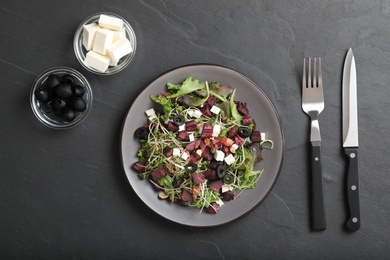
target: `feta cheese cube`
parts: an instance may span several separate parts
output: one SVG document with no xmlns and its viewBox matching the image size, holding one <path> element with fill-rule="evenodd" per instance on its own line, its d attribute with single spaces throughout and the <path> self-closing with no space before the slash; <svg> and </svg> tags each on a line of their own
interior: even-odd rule
<svg viewBox="0 0 390 260">
<path fill-rule="evenodd" d="M 265 140 L 265 133 L 260 133 L 261 135 L 261 140 Z"/>
<path fill-rule="evenodd" d="M 102 28 L 101 28 L 96 31 L 95 38 L 93 45 L 92 50 L 101 54 L 106 55 L 107 53 L 107 49 L 112 43 L 114 35 L 114 32 L 110 30 Z"/>
<path fill-rule="evenodd" d="M 124 28 L 122 28 L 122 29 L 118 31 L 114 31 L 114 35 L 113 42 L 115 42 L 119 40 L 119 39 L 126 38 L 126 32 Z"/>
<path fill-rule="evenodd" d="M 84 25 L 83 30 L 83 45 L 87 51 L 91 50 L 92 49 L 96 33 L 96 31 L 100 28 L 96 23 L 92 23 L 90 24 Z"/>
<path fill-rule="evenodd" d="M 189 109 L 187 113 L 190 117 L 193 117 L 194 113 L 194 110 L 193 109 Z"/>
<path fill-rule="evenodd" d="M 221 109 L 218 107 L 214 105 L 213 105 L 210 110 L 212 113 L 217 114 L 219 113 Z"/>
<path fill-rule="evenodd" d="M 197 152 L 196 153 L 200 156 L 202 155 L 202 151 L 203 150 L 199 149 L 195 151 Z"/>
<path fill-rule="evenodd" d="M 214 159 L 217 161 L 223 161 L 225 156 L 225 155 L 222 151 L 218 150 L 214 153 Z"/>
<path fill-rule="evenodd" d="M 86 54 L 85 63 L 89 66 L 101 72 L 105 72 L 108 68 L 110 63 L 110 59 L 109 58 L 105 56 L 95 52 L 91 50 Z"/>
<path fill-rule="evenodd" d="M 158 117 L 156 115 L 152 115 L 147 118 L 150 120 L 150 121 Z"/>
<path fill-rule="evenodd" d="M 101 14 L 98 22 L 100 27 L 102 27 L 108 29 L 116 30 L 118 31 L 122 29 L 123 27 L 123 20 L 119 18 L 114 17 L 102 14 Z"/>
<path fill-rule="evenodd" d="M 216 137 L 220 134 L 221 128 L 221 126 L 216 124 L 215 126 L 214 124 L 212 136 Z"/>
<path fill-rule="evenodd" d="M 181 157 L 183 160 L 187 160 L 189 158 L 189 154 L 186 152 L 184 152 L 181 156 Z"/>
<path fill-rule="evenodd" d="M 145 111 L 145 112 L 148 117 L 153 116 L 151 115 L 156 115 L 155 112 L 156 111 L 152 108 L 149 109 Z"/>
<path fill-rule="evenodd" d="M 232 191 L 233 190 L 233 186 L 230 184 L 225 184 L 220 188 L 222 189 L 222 193 L 229 191 Z"/>
<path fill-rule="evenodd" d="M 220 199 L 216 201 L 215 202 L 220 206 L 221 206 L 225 203 Z"/>
<path fill-rule="evenodd" d="M 179 157 L 181 153 L 180 154 L 180 149 L 178 148 L 173 148 L 173 156 L 175 157 Z"/>
<path fill-rule="evenodd" d="M 179 133 L 181 131 L 185 131 L 185 124 L 182 125 L 181 124 L 178 128 Z"/>
<path fill-rule="evenodd" d="M 120 59 L 133 51 L 133 49 L 131 45 L 129 40 L 127 38 L 123 38 L 113 43 L 109 46 L 107 47 L 107 51 L 110 57 L 113 61 L 114 62 L 118 63 Z"/>
<path fill-rule="evenodd" d="M 235 159 L 233 155 L 231 154 L 230 154 L 224 158 L 225 162 L 229 165 L 230 165 L 235 162 Z"/>
<path fill-rule="evenodd" d="M 191 142 L 195 140 L 194 135 L 195 134 L 191 133 L 189 135 L 189 141 L 191 141 Z"/>
<path fill-rule="evenodd" d="M 200 118 L 202 116 L 202 112 L 198 110 L 194 110 L 194 112 L 193 117 L 198 118 Z"/>
<path fill-rule="evenodd" d="M 240 147 L 238 145 L 234 143 L 231 147 L 235 150 L 236 150 Z"/>
</svg>

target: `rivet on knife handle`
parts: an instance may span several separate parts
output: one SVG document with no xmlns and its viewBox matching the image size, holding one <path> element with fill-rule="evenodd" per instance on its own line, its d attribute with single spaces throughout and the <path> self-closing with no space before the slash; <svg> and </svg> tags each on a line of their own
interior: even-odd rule
<svg viewBox="0 0 390 260">
<path fill-rule="evenodd" d="M 346 224 L 346 228 L 350 231 L 357 231 L 360 227 L 360 211 L 359 192 L 359 188 L 358 165 L 358 148 L 345 148 L 345 153 L 349 159 L 349 163 L 347 175 L 347 193 L 349 208 L 349 213 L 348 220 Z"/>
</svg>

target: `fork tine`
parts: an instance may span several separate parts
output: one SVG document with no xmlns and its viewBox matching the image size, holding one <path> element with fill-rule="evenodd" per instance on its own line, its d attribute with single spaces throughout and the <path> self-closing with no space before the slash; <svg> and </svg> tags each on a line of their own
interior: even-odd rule
<svg viewBox="0 0 390 260">
<path fill-rule="evenodd" d="M 307 89 L 306 80 L 306 58 L 304 58 L 303 69 L 302 85 L 302 90 L 303 92 L 306 87 Z"/>
<path fill-rule="evenodd" d="M 313 88 L 317 88 L 317 60 L 318 59 L 314 58 L 313 67 Z"/>
<path fill-rule="evenodd" d="M 319 66 L 318 77 L 318 87 L 321 88 L 322 88 L 322 70 L 321 61 L 321 57 L 318 58 L 319 61 L 318 66 Z"/>
<path fill-rule="evenodd" d="M 311 58 L 309 58 L 308 61 L 308 82 L 307 87 L 310 88 L 312 87 L 312 83 L 311 72 Z"/>
</svg>

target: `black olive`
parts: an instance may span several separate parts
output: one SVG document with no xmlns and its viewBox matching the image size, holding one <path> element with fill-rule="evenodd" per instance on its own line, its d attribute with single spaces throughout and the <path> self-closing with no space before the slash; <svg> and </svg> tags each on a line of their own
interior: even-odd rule
<svg viewBox="0 0 390 260">
<path fill-rule="evenodd" d="M 61 84 L 56 87 L 55 87 L 54 91 L 57 97 L 62 98 L 68 98 L 72 96 L 72 92 L 71 85 L 67 84 Z"/>
<path fill-rule="evenodd" d="M 238 129 L 238 133 L 240 137 L 245 138 L 250 136 L 251 134 L 251 132 L 249 128 L 245 127 L 239 127 Z"/>
<path fill-rule="evenodd" d="M 76 115 L 73 109 L 71 109 L 67 108 L 62 114 L 62 117 L 65 121 L 70 122 L 74 120 L 76 116 Z"/>
<path fill-rule="evenodd" d="M 83 87 L 79 85 L 74 85 L 73 84 L 72 89 L 73 96 L 78 97 L 82 97 L 84 95 L 85 91 Z"/>
<path fill-rule="evenodd" d="M 148 133 L 149 132 L 148 128 L 144 127 L 141 127 L 139 128 L 135 131 L 134 136 L 139 139 L 147 139 Z"/>
<path fill-rule="evenodd" d="M 35 96 L 38 101 L 42 102 L 46 102 L 48 101 L 50 96 L 48 91 L 47 90 L 42 88 L 38 88 L 35 92 Z"/>
<path fill-rule="evenodd" d="M 198 168 L 196 164 L 192 162 L 189 162 L 188 164 L 184 166 L 186 172 L 189 173 L 194 173 L 197 169 Z"/>
<path fill-rule="evenodd" d="M 54 103 L 53 106 L 55 110 L 63 110 L 66 106 L 67 105 L 65 100 L 58 98 L 56 98 L 53 103 Z"/>
<path fill-rule="evenodd" d="M 176 116 L 173 116 L 172 120 L 175 125 L 180 126 L 184 124 L 185 122 L 185 120 L 183 116 L 179 115 L 174 115 Z"/>
<path fill-rule="evenodd" d="M 175 178 L 172 183 L 172 185 L 174 188 L 178 188 L 183 184 L 184 180 L 184 178 L 180 177 L 176 178 Z"/>
<path fill-rule="evenodd" d="M 72 104 L 75 111 L 79 111 L 80 112 L 85 111 L 86 107 L 86 103 L 84 99 L 80 97 L 77 97 L 72 100 Z"/>
<path fill-rule="evenodd" d="M 68 74 L 66 74 L 62 76 L 61 79 L 62 83 L 67 84 L 72 86 L 74 82 L 74 77 Z"/>
<path fill-rule="evenodd" d="M 219 178 L 223 178 L 226 174 L 226 166 L 222 164 L 220 166 L 219 164 L 216 168 L 216 171 L 217 175 Z"/>
<path fill-rule="evenodd" d="M 41 108 L 43 112 L 48 113 L 52 112 L 53 110 L 54 102 L 51 100 L 47 101 L 47 102 L 42 104 Z"/>
<path fill-rule="evenodd" d="M 60 78 L 59 76 L 55 74 L 52 74 L 48 76 L 47 81 L 47 85 L 49 88 L 53 88 L 59 85 L 60 83 Z"/>
<path fill-rule="evenodd" d="M 232 184 L 234 181 L 234 176 L 231 174 L 226 174 L 223 178 L 223 182 L 226 184 Z"/>
</svg>

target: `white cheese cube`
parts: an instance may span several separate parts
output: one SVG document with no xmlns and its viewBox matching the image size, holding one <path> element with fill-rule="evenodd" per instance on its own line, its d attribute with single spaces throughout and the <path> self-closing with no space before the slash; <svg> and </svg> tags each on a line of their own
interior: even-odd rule
<svg viewBox="0 0 390 260">
<path fill-rule="evenodd" d="M 214 124 L 212 136 L 216 137 L 220 134 L 221 128 L 221 126 L 216 124 L 215 126 Z"/>
<path fill-rule="evenodd" d="M 85 63 L 89 66 L 101 72 L 105 72 L 108 68 L 109 67 L 110 59 L 109 58 L 105 56 L 95 52 L 91 50 L 86 54 Z"/>
<path fill-rule="evenodd" d="M 124 28 L 122 28 L 122 29 L 118 31 L 114 31 L 114 35 L 113 42 L 115 42 L 119 40 L 119 39 L 126 38 L 126 32 Z"/>
<path fill-rule="evenodd" d="M 214 159 L 217 161 L 223 161 L 225 156 L 225 155 L 222 151 L 218 150 L 214 153 Z"/>
<path fill-rule="evenodd" d="M 108 29 L 110 29 L 118 31 L 122 29 L 123 27 L 123 20 L 119 18 L 114 17 L 102 14 L 101 14 L 98 22 L 100 27 Z"/>
<path fill-rule="evenodd" d="M 173 148 L 173 156 L 175 157 L 179 157 L 181 153 L 180 154 L 180 149 L 178 148 Z"/>
<path fill-rule="evenodd" d="M 195 151 L 197 152 L 196 153 L 200 156 L 202 155 L 202 151 L 203 150 L 199 149 Z"/>
<path fill-rule="evenodd" d="M 215 202 L 220 206 L 221 206 L 225 203 L 220 199 L 216 201 Z"/>
<path fill-rule="evenodd" d="M 234 156 L 231 154 L 230 154 L 224 158 L 225 162 L 229 165 L 230 165 L 235 162 Z"/>
<path fill-rule="evenodd" d="M 224 184 L 221 189 L 222 189 L 222 193 L 229 191 L 231 191 L 235 188 L 230 184 Z"/>
<path fill-rule="evenodd" d="M 145 111 L 145 112 L 148 117 L 153 116 L 151 115 L 156 115 L 155 112 L 156 111 L 152 108 L 149 109 Z"/>
<path fill-rule="evenodd" d="M 187 160 L 189 158 L 189 154 L 186 152 L 184 152 L 181 156 L 181 157 L 183 160 Z"/>
<path fill-rule="evenodd" d="M 191 133 L 189 135 L 189 141 L 191 141 L 191 142 L 195 140 L 194 135 L 195 134 Z"/>
<path fill-rule="evenodd" d="M 156 115 L 152 115 L 148 117 L 149 121 L 153 120 L 154 119 L 158 117 Z"/>
<path fill-rule="evenodd" d="M 213 105 L 210 110 L 212 113 L 217 114 L 219 113 L 221 109 L 218 107 Z"/>
<path fill-rule="evenodd" d="M 265 133 L 260 133 L 261 135 L 261 140 L 265 140 Z"/>
<path fill-rule="evenodd" d="M 234 143 L 231 147 L 235 150 L 236 150 L 240 147 L 238 145 Z"/>
<path fill-rule="evenodd" d="M 193 117 L 194 113 L 195 110 L 191 109 L 189 109 L 187 113 L 190 117 Z"/>
<path fill-rule="evenodd" d="M 83 45 L 85 48 L 88 51 L 92 49 L 96 33 L 96 31 L 100 28 L 96 23 L 92 23 L 90 24 L 84 25 L 83 30 Z"/>
<path fill-rule="evenodd" d="M 123 38 L 113 43 L 109 46 L 107 47 L 107 51 L 110 57 L 113 61 L 114 62 L 119 62 L 119 60 L 123 57 L 127 55 L 133 51 L 133 49 L 128 39 L 127 38 Z"/>
<path fill-rule="evenodd" d="M 194 110 L 194 112 L 193 117 L 198 118 L 200 118 L 202 116 L 202 112 L 198 110 Z"/>
<path fill-rule="evenodd" d="M 96 31 L 95 39 L 93 45 L 92 50 L 101 54 L 106 55 L 107 53 L 107 48 L 112 44 L 114 35 L 114 32 L 110 30 L 102 28 L 101 28 Z"/>
<path fill-rule="evenodd" d="M 179 133 L 181 131 L 185 131 L 185 124 L 182 125 L 181 124 L 178 128 Z"/>
</svg>

